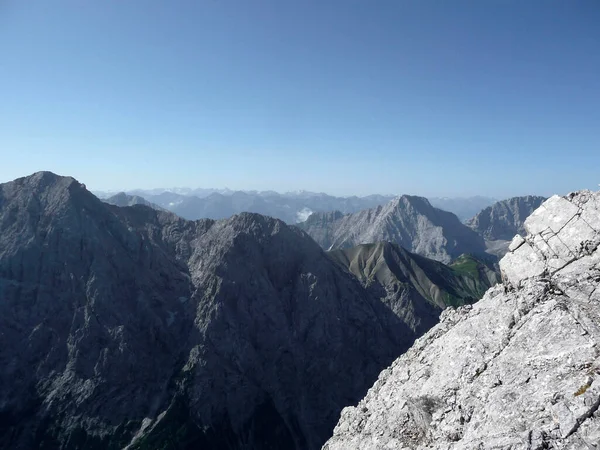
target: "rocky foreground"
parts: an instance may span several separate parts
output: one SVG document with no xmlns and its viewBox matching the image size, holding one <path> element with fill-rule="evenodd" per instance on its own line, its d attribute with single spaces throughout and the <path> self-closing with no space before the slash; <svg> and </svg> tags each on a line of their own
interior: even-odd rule
<svg viewBox="0 0 600 450">
<path fill-rule="evenodd" d="M 446 310 L 440 323 L 414 344 L 412 348 L 381 373 L 378 380 L 356 407 L 345 408 L 331 438 L 323 448 L 327 450 L 378 449 L 600 449 L 600 249 L 600 193 L 584 191 L 564 197 L 553 196 L 525 221 L 527 238 L 515 237 L 508 253 L 500 263 L 504 283 L 490 289 L 482 300 L 475 305 Z"/>
</svg>

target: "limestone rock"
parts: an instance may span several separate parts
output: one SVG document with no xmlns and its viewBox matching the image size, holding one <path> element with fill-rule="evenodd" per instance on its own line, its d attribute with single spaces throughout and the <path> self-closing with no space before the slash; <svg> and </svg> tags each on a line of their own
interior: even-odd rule
<svg viewBox="0 0 600 450">
<path fill-rule="evenodd" d="M 551 197 L 524 222 L 529 235 L 513 239 L 510 252 L 500 263 L 505 284 L 491 288 L 479 303 L 443 311 L 441 322 L 416 342 L 411 349 L 380 374 L 379 379 L 356 407 L 345 408 L 331 438 L 323 448 L 327 450 L 348 449 L 437 449 L 441 450 L 476 449 L 600 449 L 600 249 L 600 193 L 583 191 L 564 197 Z"/>
<path fill-rule="evenodd" d="M 191 221 L 141 205 L 118 207 L 101 202 L 74 179 L 43 172 L 0 185 L 0 449 L 59 449 L 98 448 L 317 449 L 327 440 L 342 408 L 359 400 L 383 368 L 411 345 L 417 335 L 395 313 L 362 286 L 351 273 L 336 263 L 306 234 L 275 219 L 247 213 L 221 221 L 207 220 Z"/>
</svg>

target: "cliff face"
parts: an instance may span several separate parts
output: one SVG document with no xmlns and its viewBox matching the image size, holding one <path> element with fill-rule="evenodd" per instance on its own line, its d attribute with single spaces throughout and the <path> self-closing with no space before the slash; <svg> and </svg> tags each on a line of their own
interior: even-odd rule
<svg viewBox="0 0 600 450">
<path fill-rule="evenodd" d="M 193 222 L 139 205 L 121 208 L 101 202 L 74 179 L 45 172 L 0 185 L 0 449 L 32 449 L 119 448 L 318 449 L 329 436 L 343 406 L 359 401 L 382 368 L 410 346 L 416 335 L 395 313 L 361 286 L 357 279 L 327 256 L 305 233 L 280 221 L 253 214 L 243 214 L 221 221 L 204 220 Z"/>
<path fill-rule="evenodd" d="M 311 215 L 307 221 L 297 225 L 311 235 L 324 249 L 340 249 L 384 241 L 395 243 L 412 252 L 444 263 L 448 263 L 464 253 L 482 254 L 485 250 L 484 240 L 479 235 L 460 222 L 454 214 L 435 208 L 425 198 L 405 195 L 391 201 L 385 205 L 351 214 L 321 213 Z"/>
<path fill-rule="evenodd" d="M 528 216 L 532 214 L 546 199 L 545 197 L 535 196 L 521 196 L 499 201 L 484 209 L 465 223 L 480 234 L 487 240 L 510 240 L 517 234 L 525 235 L 526 231 L 524 227 L 524 223 Z"/>
<path fill-rule="evenodd" d="M 344 409 L 333 436 L 323 449 L 508 449 L 542 449 L 546 448 L 597 449 L 600 441 L 600 244 L 600 193 L 584 191 L 564 197 L 551 197 L 524 222 L 528 237 L 516 237 L 511 244 L 509 252 L 500 263 L 504 284 L 491 288 L 478 304 L 444 311 L 441 321 L 382 373 L 367 395 L 357 406 Z"/>
</svg>

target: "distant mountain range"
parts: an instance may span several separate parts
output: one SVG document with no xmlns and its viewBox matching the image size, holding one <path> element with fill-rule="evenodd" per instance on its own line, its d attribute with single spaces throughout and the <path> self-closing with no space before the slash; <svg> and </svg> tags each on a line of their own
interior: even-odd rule
<svg viewBox="0 0 600 450">
<path fill-rule="evenodd" d="M 291 223 L 296 223 L 326 249 L 339 248 L 366 243 L 373 243 L 386 240 L 397 243 L 418 253 L 447 263 L 453 258 L 461 254 L 462 247 L 450 257 L 437 255 L 442 250 L 435 248 L 413 247 L 413 238 L 406 235 L 411 233 L 422 240 L 431 231 L 413 230 L 420 219 L 394 225 L 388 220 L 381 219 L 389 213 L 391 202 L 386 196 L 354 197 L 335 197 L 303 191 L 295 193 L 279 194 L 271 191 L 257 192 L 225 191 L 227 194 L 212 192 L 202 198 L 190 194 L 198 191 L 180 189 L 178 193 L 165 190 L 136 191 L 153 199 L 153 203 L 142 196 L 122 192 L 104 199 L 108 203 L 118 206 L 146 205 L 158 210 L 172 211 L 182 217 L 195 220 L 201 218 L 227 218 L 244 211 L 248 211 L 276 217 Z M 487 253 L 500 258 L 506 253 L 511 236 L 524 233 L 524 221 L 546 198 L 538 196 L 522 196 L 496 202 L 484 208 L 464 223 L 484 239 Z M 463 199 L 441 198 L 432 199 L 438 205 L 444 205 L 467 212 L 492 200 L 486 197 L 472 197 Z M 481 254 L 480 240 L 465 234 L 464 228 L 459 226 L 454 219 L 440 226 L 444 229 L 452 228 L 460 231 L 467 241 L 475 239 L 469 251 Z M 445 238 L 444 242 L 426 244 L 435 247 L 453 245 Z M 375 204 L 375 208 L 358 209 L 365 204 Z M 382 202 L 382 214 L 369 210 L 378 208 Z M 325 211 L 315 213 L 306 205 Z M 406 199 L 425 198 L 413 196 L 401 196 Z M 341 206 L 344 211 L 334 210 L 335 206 Z M 352 211 L 357 212 L 350 217 Z"/>
<path fill-rule="evenodd" d="M 121 198 L 129 207 L 118 207 L 100 201 L 75 179 L 42 172 L 0 186 L 0 449 L 57 448 L 123 448 L 136 449 L 179 448 L 265 449 L 318 449 L 330 435 L 343 407 L 356 403 L 376 379 L 376 375 L 433 323 L 444 306 L 475 302 L 490 280 L 480 262 L 468 258 L 449 268 L 386 243 L 326 253 L 304 232 L 279 220 L 247 212 L 224 220 L 189 220 L 136 203 L 139 199 Z M 446 235 L 433 221 L 425 230 L 442 241 Z M 421 200 L 410 200 L 406 205 L 434 209 Z M 453 216 L 449 213 L 434 211 L 434 218 Z M 443 246 L 451 254 L 456 245 Z"/>
<path fill-rule="evenodd" d="M 250 212 L 262 214 L 283 220 L 287 223 L 295 223 L 303 221 L 311 214 L 316 211 L 340 210 L 346 212 L 352 212 L 371 207 L 387 202 L 393 197 L 376 195 L 364 197 L 336 197 L 323 194 L 304 192 L 281 194 L 269 191 L 263 192 L 246 192 L 242 191 L 224 192 L 212 192 L 202 196 L 193 195 L 194 190 L 184 194 L 167 191 L 158 192 L 146 191 L 133 191 L 125 195 L 143 198 L 148 202 L 170 211 L 189 220 L 195 220 L 204 218 L 217 219 L 227 218 L 242 212 Z M 104 200 L 111 202 L 111 197 Z"/>
<path fill-rule="evenodd" d="M 310 216 L 306 222 L 296 224 L 325 249 L 340 249 L 384 241 L 395 243 L 414 253 L 446 263 L 465 253 L 482 255 L 486 252 L 483 238 L 462 223 L 454 214 L 433 207 L 426 198 L 405 195 L 394 199 L 384 205 L 351 214 L 343 214 L 342 212 L 316 213 Z"/>
<path fill-rule="evenodd" d="M 339 211 L 345 213 L 352 213 L 382 205 L 396 197 L 391 195 L 381 195 L 338 197 L 306 191 L 289 192 L 281 194 L 273 191 L 232 191 L 228 189 L 202 189 L 175 188 L 169 189 L 135 190 L 121 193 L 95 192 L 98 197 L 115 204 L 115 197 L 126 195 L 136 199 L 138 204 L 144 204 L 138 199 L 142 198 L 152 204 L 173 212 L 182 217 L 191 220 L 203 218 L 222 219 L 243 212 L 255 212 L 283 220 L 291 224 L 305 221 L 312 212 Z M 432 198 L 431 202 L 435 207 L 455 213 L 461 221 L 469 218 L 494 202 L 492 198 L 478 196 L 465 198 Z M 126 200 L 120 198 L 121 204 Z"/>
</svg>

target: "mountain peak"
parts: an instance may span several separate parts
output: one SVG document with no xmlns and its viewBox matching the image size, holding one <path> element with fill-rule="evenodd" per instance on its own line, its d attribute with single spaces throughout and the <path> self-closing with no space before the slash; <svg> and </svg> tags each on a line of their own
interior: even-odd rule
<svg viewBox="0 0 600 450">
<path fill-rule="evenodd" d="M 446 263 L 464 253 L 481 254 L 485 249 L 483 239 L 459 221 L 455 214 L 434 208 L 425 197 L 404 195 L 396 198 L 384 205 L 339 217 L 313 216 L 299 226 L 306 231 L 325 249 L 332 249 L 353 247 L 357 245 L 385 241 L 393 242 L 414 253 Z"/>
<path fill-rule="evenodd" d="M 18 205 L 29 204 L 34 205 L 42 211 L 46 209 L 52 210 L 72 202 L 76 197 L 85 202 L 92 201 L 99 201 L 92 193 L 87 190 L 84 184 L 80 183 L 72 177 L 61 176 L 48 171 L 40 171 L 28 176 L 17 179 L 8 183 L 0 184 L 0 196 L 7 201 L 11 201 Z"/>
<path fill-rule="evenodd" d="M 27 176 L 19 178 L 11 182 L 22 187 L 30 189 L 44 190 L 50 188 L 58 187 L 59 188 L 68 187 L 77 180 L 69 176 L 61 176 L 49 171 L 39 171 Z"/>
</svg>

